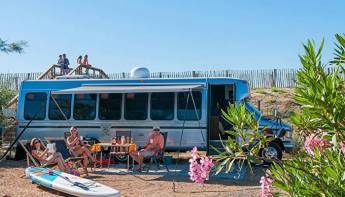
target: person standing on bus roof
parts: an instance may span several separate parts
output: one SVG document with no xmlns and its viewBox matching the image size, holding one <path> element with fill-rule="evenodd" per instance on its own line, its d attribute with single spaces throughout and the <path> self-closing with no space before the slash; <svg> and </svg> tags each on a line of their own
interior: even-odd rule
<svg viewBox="0 0 345 197">
<path fill-rule="evenodd" d="M 69 67 L 68 67 L 70 64 L 68 58 L 67 59 L 66 54 L 64 54 L 62 55 L 63 61 L 63 66 L 64 64 L 63 71 L 64 69 L 64 74 L 67 74 L 69 71 Z"/>
<path fill-rule="evenodd" d="M 164 138 L 160 132 L 160 128 L 158 127 L 153 127 L 153 132 L 150 136 L 148 141 L 144 147 L 144 148 L 139 151 L 134 151 L 130 153 L 130 156 L 139 164 L 139 168 L 136 170 L 140 171 L 142 170 L 142 166 L 144 158 L 147 157 L 152 157 L 152 156 L 157 154 L 159 151 L 163 150 L 164 142 Z"/>
<path fill-rule="evenodd" d="M 65 65 L 64 67 L 64 61 L 62 55 L 59 55 L 59 58 L 57 64 L 60 68 L 61 70 L 61 75 L 66 74 L 64 73 L 64 69 Z"/>
</svg>

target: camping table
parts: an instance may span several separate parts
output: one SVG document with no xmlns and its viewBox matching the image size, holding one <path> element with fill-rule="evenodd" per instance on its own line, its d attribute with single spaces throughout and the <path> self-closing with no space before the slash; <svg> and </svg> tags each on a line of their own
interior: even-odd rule
<svg viewBox="0 0 345 197">
<path fill-rule="evenodd" d="M 127 171 L 129 168 L 129 146 L 131 145 L 127 144 L 120 144 L 104 143 L 97 143 L 96 145 L 103 147 L 103 151 L 105 148 L 112 147 L 110 148 L 117 147 L 121 148 L 125 151 L 119 151 L 119 153 L 127 154 Z M 100 166 L 102 169 L 103 163 L 103 155 L 102 150 L 100 155 L 101 159 Z"/>
</svg>

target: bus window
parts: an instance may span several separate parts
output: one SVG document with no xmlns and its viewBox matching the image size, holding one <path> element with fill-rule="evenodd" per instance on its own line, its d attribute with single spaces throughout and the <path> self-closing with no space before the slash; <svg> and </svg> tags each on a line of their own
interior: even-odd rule
<svg viewBox="0 0 345 197">
<path fill-rule="evenodd" d="M 148 105 L 147 107 L 148 101 L 148 94 L 146 93 L 129 93 L 125 94 L 125 103 L 124 116 L 126 120 L 145 120 L 147 117 Z"/>
<path fill-rule="evenodd" d="M 122 94 L 109 94 L 103 93 L 105 94 L 100 94 L 99 109 L 99 119 L 104 120 L 117 120 L 121 119 L 121 112 L 122 98 Z"/>
<path fill-rule="evenodd" d="M 96 94 L 77 94 L 75 95 L 74 104 L 74 109 L 73 116 L 75 120 L 91 120 L 95 119 L 96 115 L 96 98 L 97 98 Z"/>
<path fill-rule="evenodd" d="M 46 105 L 47 97 L 46 93 L 27 93 L 25 99 L 24 114 L 24 118 L 27 120 L 44 120 L 46 115 Z"/>
<path fill-rule="evenodd" d="M 187 103 L 188 92 L 178 94 L 177 109 L 177 116 L 179 120 L 200 120 L 201 118 L 201 110 L 202 96 L 201 92 L 198 92 L 194 91 L 193 93 L 192 91 L 193 98 L 195 103 L 195 108 L 194 108 L 193 100 L 192 99 L 189 95 L 188 104 Z M 196 111 L 195 113 L 195 109 L 196 108 Z"/>
<path fill-rule="evenodd" d="M 50 97 L 49 108 L 48 116 L 50 120 L 61 120 L 70 119 L 71 113 L 71 95 L 69 94 L 65 94 L 67 95 L 52 95 L 52 96 L 55 100 L 55 101 L 51 98 Z M 59 106 L 61 108 L 61 112 L 59 108 Z M 56 105 L 57 102 L 58 106 Z M 63 111 L 64 115 L 62 113 Z M 54 102 L 56 101 L 56 103 Z"/>
<path fill-rule="evenodd" d="M 174 93 L 152 93 L 151 96 L 151 109 L 150 116 L 152 120 L 170 120 L 174 119 Z"/>
</svg>

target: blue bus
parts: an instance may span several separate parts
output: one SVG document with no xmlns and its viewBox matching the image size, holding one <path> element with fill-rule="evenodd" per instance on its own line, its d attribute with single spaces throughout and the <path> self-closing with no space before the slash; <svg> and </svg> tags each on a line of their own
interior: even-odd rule
<svg viewBox="0 0 345 197">
<path fill-rule="evenodd" d="M 250 94 L 247 81 L 233 78 L 182 78 L 166 79 L 144 78 L 116 79 L 91 79 L 73 76 L 51 80 L 27 80 L 22 82 L 19 93 L 17 109 L 18 131 L 22 130 L 30 120 L 33 120 L 23 135 L 23 139 L 51 137 L 61 137 L 72 126 L 76 126 L 82 136 L 95 138 L 101 141 L 110 141 L 118 132 L 129 131 L 135 142 L 140 146 L 144 145 L 153 126 L 159 126 L 161 130 L 168 133 L 166 150 L 188 150 L 195 146 L 204 150 L 210 150 L 210 145 L 215 145 L 220 142 L 220 138 L 228 139 L 224 131 L 227 127 L 222 120 L 220 109 L 226 107 L 228 103 L 244 103 L 249 111 L 254 113 L 259 118 L 261 127 L 267 126 L 276 137 L 275 149 L 288 150 L 293 147 L 291 140 L 292 129 L 288 124 L 268 119 L 262 118 L 261 112 L 247 101 Z M 183 131 L 182 142 L 180 140 Z"/>
</svg>

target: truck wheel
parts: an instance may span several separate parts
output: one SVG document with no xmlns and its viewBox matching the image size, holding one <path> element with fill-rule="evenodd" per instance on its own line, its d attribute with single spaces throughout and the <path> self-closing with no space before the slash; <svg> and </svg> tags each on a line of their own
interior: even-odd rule
<svg viewBox="0 0 345 197">
<path fill-rule="evenodd" d="M 258 154 L 259 156 L 260 157 L 268 159 L 277 159 L 281 160 L 283 155 L 283 153 L 279 145 L 273 142 L 270 142 L 266 148 L 264 148 L 260 149 Z"/>
</svg>

